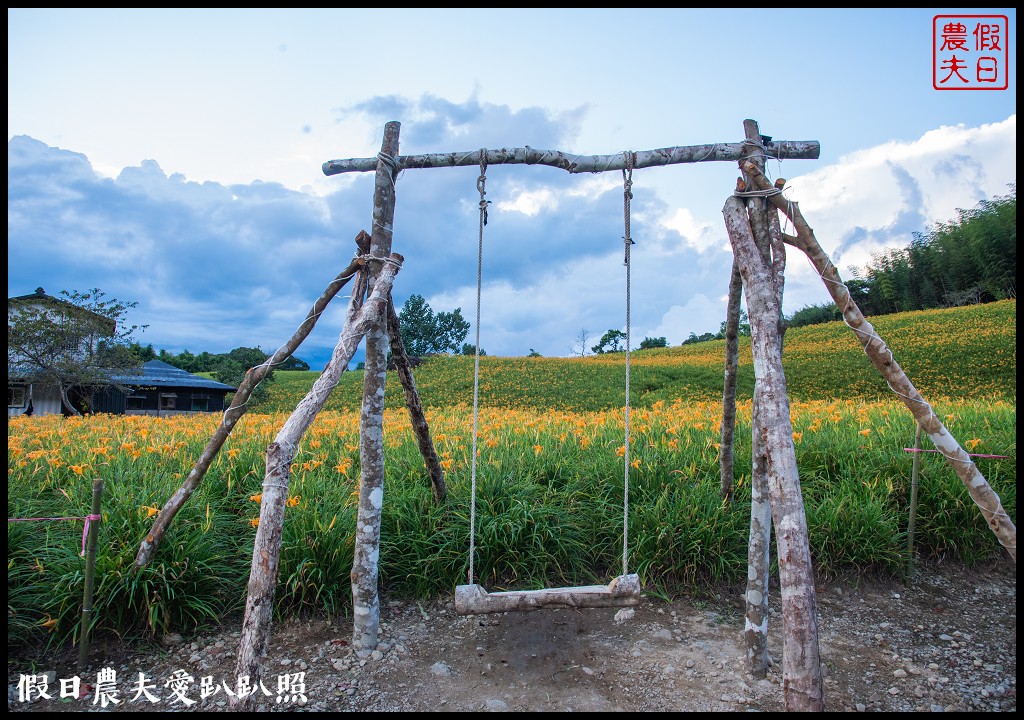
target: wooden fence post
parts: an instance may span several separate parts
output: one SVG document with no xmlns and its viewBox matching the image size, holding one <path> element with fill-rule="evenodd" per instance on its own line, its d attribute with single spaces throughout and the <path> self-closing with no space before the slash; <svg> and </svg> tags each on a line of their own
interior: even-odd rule
<svg viewBox="0 0 1024 720">
<path fill-rule="evenodd" d="M 914 539 L 919 485 L 920 453 L 921 426 L 918 422 L 916 427 L 912 469 L 912 479 L 907 536 L 907 583 L 909 584 L 912 578 L 914 563 Z"/>
<path fill-rule="evenodd" d="M 85 670 L 87 663 L 93 597 L 95 584 L 95 569 L 98 540 L 98 527 L 100 520 L 96 519 L 101 515 L 101 507 L 103 488 L 103 479 L 94 479 L 90 518 L 85 521 L 89 524 L 86 545 L 86 565 L 85 569 L 83 603 L 79 640 L 79 651 L 77 668 L 80 676 Z"/>
</svg>

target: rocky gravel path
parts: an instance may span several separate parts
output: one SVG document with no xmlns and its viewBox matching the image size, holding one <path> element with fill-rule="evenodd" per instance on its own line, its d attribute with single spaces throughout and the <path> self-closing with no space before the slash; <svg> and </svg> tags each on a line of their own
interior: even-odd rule
<svg viewBox="0 0 1024 720">
<path fill-rule="evenodd" d="M 257 690 L 259 710 L 320 712 L 451 711 L 692 711 L 783 710 L 779 663 L 760 681 L 746 673 L 742 640 L 742 610 L 737 593 L 723 591 L 703 598 L 685 597 L 668 602 L 647 596 L 636 609 L 553 610 L 471 617 L 455 616 L 449 597 L 430 604 L 384 600 L 379 646 L 368 658 L 357 658 L 350 648 L 351 623 L 320 618 L 291 621 L 274 630 L 262 690 Z M 1016 711 L 1016 567 L 1008 562 L 975 571 L 946 566 L 918 572 L 912 584 L 845 579 L 818 587 L 819 636 L 828 711 Z M 9 711 L 215 711 L 229 709 L 239 622 L 226 622 L 224 631 L 191 638 L 168 636 L 160 646 L 97 645 L 83 699 L 60 698 L 61 680 L 73 676 L 74 657 L 39 659 L 34 669 L 24 661 L 9 660 Z M 96 673 L 106 667 L 115 671 L 117 704 L 96 701 Z M 774 609 L 768 626 L 772 658 L 781 659 L 781 621 Z M 45 678 L 50 698 L 22 699 L 28 676 Z M 156 702 L 139 693 L 139 673 L 145 676 Z M 780 607 L 776 588 L 771 607 Z"/>
</svg>

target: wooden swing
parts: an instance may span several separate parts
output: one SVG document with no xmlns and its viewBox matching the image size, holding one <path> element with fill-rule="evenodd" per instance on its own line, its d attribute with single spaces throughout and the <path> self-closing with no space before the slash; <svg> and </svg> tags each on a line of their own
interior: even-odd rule
<svg viewBox="0 0 1024 720">
<path fill-rule="evenodd" d="M 456 613 L 463 616 L 504 612 L 559 608 L 624 607 L 639 605 L 641 593 L 639 575 L 628 573 L 628 498 L 630 453 L 630 248 L 633 243 L 630 237 L 630 222 L 631 178 L 634 156 L 632 152 L 626 153 L 627 167 L 623 170 L 624 200 L 626 291 L 626 355 L 623 545 L 623 573 L 608 584 L 519 591 L 489 592 L 474 581 L 476 479 L 479 396 L 480 327 L 481 307 L 483 229 L 487 221 L 487 204 L 485 188 L 487 159 L 486 149 L 480 152 L 480 174 L 477 181 L 477 188 L 480 194 L 474 379 L 471 475 L 471 505 L 468 583 L 456 587 L 454 604 Z"/>
</svg>

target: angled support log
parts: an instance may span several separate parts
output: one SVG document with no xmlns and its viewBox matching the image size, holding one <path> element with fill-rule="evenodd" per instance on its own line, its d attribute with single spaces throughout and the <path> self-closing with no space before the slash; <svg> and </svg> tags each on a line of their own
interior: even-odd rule
<svg viewBox="0 0 1024 720">
<path fill-rule="evenodd" d="M 250 395 L 272 368 L 288 359 L 312 330 L 320 316 L 329 303 L 357 272 L 363 267 L 364 261 L 357 256 L 327 287 L 313 305 L 303 322 L 288 341 L 283 345 L 264 363 L 251 369 L 246 373 L 220 423 L 182 485 L 166 502 L 153 522 L 151 529 L 141 543 L 134 565 L 137 569 L 148 565 L 176 515 L 195 491 L 240 418 L 247 412 Z M 362 248 L 370 237 L 363 231 L 356 236 L 357 247 Z"/>
<path fill-rule="evenodd" d="M 268 448 L 259 519 L 254 545 L 245 613 L 242 626 L 236 669 L 236 678 L 249 677 L 252 686 L 257 686 L 262 678 L 263 664 L 269 645 L 275 589 L 278 576 L 284 514 L 290 480 L 290 468 L 302 437 L 326 402 L 362 339 L 370 329 L 386 323 L 386 310 L 393 280 L 403 261 L 402 255 L 392 254 L 389 258 L 376 261 L 384 264 L 373 290 L 363 303 L 360 290 L 365 288 L 363 281 L 368 273 L 367 267 L 362 270 L 347 313 L 344 326 L 330 361 L 311 389 L 298 404 Z M 234 709 L 250 709 L 254 701 L 251 695 L 246 698 L 231 697 Z M 376 264 L 372 258 L 367 263 Z"/>
<path fill-rule="evenodd" d="M 924 399 L 895 359 L 891 350 L 866 318 L 850 295 L 837 270 L 818 242 L 813 232 L 800 211 L 798 203 L 787 200 L 779 191 L 768 196 L 776 208 L 790 219 L 797 231 L 797 236 L 785 236 L 786 243 L 804 252 L 822 279 L 827 290 L 842 314 L 845 322 L 855 334 L 872 364 L 886 381 L 889 387 L 901 400 L 956 472 L 993 533 L 1016 563 L 1016 526 L 1002 505 L 1000 499 L 967 453 L 944 425 L 929 403 Z M 758 188 L 769 193 L 774 187 L 751 163 L 744 166 Z"/>
<path fill-rule="evenodd" d="M 435 503 L 439 505 L 445 501 L 447 493 L 444 474 L 431 437 L 429 428 L 416 386 L 410 363 L 402 342 L 398 318 L 393 301 L 388 304 L 388 332 L 392 357 L 397 372 L 401 381 L 412 428 L 429 474 Z"/>
<path fill-rule="evenodd" d="M 723 387 L 723 414 L 722 418 L 719 456 L 722 500 L 727 504 L 732 502 L 734 490 L 734 445 L 736 414 L 736 400 L 738 365 L 738 342 L 742 289 L 742 279 L 738 262 L 734 256 L 730 277 L 725 332 L 725 353 Z"/>
</svg>

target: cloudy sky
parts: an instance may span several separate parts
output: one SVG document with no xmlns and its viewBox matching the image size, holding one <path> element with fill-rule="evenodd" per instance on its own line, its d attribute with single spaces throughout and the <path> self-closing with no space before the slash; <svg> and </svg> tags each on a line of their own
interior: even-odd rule
<svg viewBox="0 0 1024 720">
<path fill-rule="evenodd" d="M 769 161 L 769 175 L 782 178 L 844 277 L 885 248 L 907 246 L 917 233 L 1008 190 L 1016 180 L 1016 29 L 1014 8 L 943 10 L 944 14 L 1007 16 L 1007 90 L 935 90 L 934 10 L 625 10 L 8 9 L 8 295 L 100 288 L 110 297 L 139 303 L 128 319 L 149 327 L 138 339 L 159 349 L 220 352 L 257 344 L 269 353 L 289 338 L 326 285 L 352 258 L 356 233 L 371 229 L 373 173 L 324 176 L 325 160 L 376 156 L 387 121 L 400 121 L 400 155 L 522 147 L 595 155 L 742 140 L 744 118 L 778 140 L 818 140 L 820 159 Z M 608 329 L 625 329 L 622 172 L 574 175 L 548 167 L 508 165 L 488 168 L 489 221 L 484 233 L 481 345 L 490 355 L 569 355 L 582 330 L 594 345 Z M 731 261 L 721 210 L 738 173 L 734 162 L 646 168 L 633 173 L 631 307 L 634 347 L 645 337 L 666 337 L 670 345 L 721 326 Z M 399 308 L 415 292 L 436 311 L 460 310 L 475 324 L 479 169 L 464 167 L 402 171 L 397 180 L 394 250 L 407 257 L 393 291 Z M 808 261 L 791 253 L 784 312 L 829 300 Z M 321 370 L 337 340 L 346 299 L 340 297 L 296 354 Z"/>
</svg>

